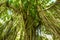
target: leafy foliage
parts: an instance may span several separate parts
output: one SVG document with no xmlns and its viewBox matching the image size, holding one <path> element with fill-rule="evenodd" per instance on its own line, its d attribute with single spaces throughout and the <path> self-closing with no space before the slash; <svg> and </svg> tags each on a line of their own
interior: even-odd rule
<svg viewBox="0 0 60 40">
<path fill-rule="evenodd" d="M 60 4 L 59 0 L 0 0 L 0 40 L 60 40 Z"/>
</svg>

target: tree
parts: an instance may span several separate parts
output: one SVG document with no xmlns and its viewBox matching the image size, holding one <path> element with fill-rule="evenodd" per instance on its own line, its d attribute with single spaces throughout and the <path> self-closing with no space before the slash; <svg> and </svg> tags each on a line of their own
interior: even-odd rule
<svg viewBox="0 0 60 40">
<path fill-rule="evenodd" d="M 60 40 L 60 1 L 58 0 L 0 0 L 0 40 Z"/>
</svg>

